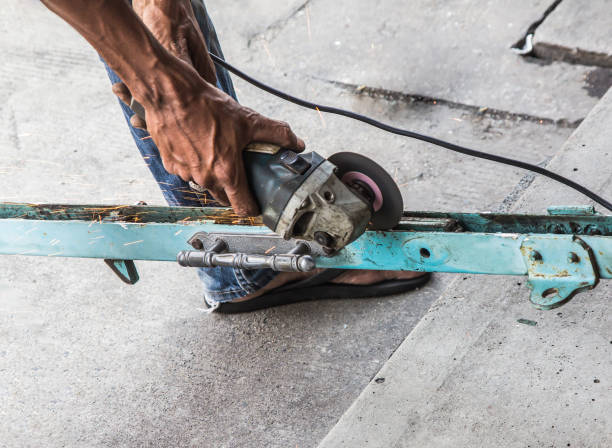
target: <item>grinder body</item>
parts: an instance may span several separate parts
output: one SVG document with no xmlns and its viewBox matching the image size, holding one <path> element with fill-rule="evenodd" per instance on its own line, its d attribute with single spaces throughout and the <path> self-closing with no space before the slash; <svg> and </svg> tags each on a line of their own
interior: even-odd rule
<svg viewBox="0 0 612 448">
<path fill-rule="evenodd" d="M 260 207 L 264 224 L 276 233 L 287 239 L 298 239 L 318 242 L 328 253 L 339 250 L 359 237 L 365 230 L 372 216 L 372 206 L 368 200 L 340 180 L 335 174 L 336 166 L 315 152 L 297 154 L 289 150 L 265 151 L 260 152 L 255 148 L 248 148 L 243 155 L 250 187 Z"/>
</svg>

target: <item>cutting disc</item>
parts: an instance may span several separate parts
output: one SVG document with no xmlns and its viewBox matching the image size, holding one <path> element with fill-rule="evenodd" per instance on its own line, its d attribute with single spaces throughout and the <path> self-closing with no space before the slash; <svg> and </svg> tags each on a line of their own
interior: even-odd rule
<svg viewBox="0 0 612 448">
<path fill-rule="evenodd" d="M 337 175 L 341 181 L 355 189 L 370 201 L 373 209 L 373 213 L 369 228 L 376 230 L 393 229 L 399 222 L 403 212 L 403 202 L 400 190 L 391 176 L 377 163 L 362 155 L 350 152 L 340 152 L 331 156 L 328 160 L 338 168 Z"/>
</svg>

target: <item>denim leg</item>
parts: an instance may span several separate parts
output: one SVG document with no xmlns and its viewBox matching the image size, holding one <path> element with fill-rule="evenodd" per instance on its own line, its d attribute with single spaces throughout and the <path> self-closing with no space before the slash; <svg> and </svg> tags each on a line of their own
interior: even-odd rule
<svg viewBox="0 0 612 448">
<path fill-rule="evenodd" d="M 119 102 L 133 138 L 142 156 L 162 191 L 164 197 L 170 206 L 219 206 L 216 202 L 205 193 L 200 193 L 190 188 L 188 184 L 178 177 L 167 172 L 163 166 L 159 151 L 148 132 L 132 127 L 129 120 L 134 113 L 126 104 Z M 269 269 L 247 271 L 226 267 L 222 268 L 206 268 L 198 269 L 198 274 L 204 286 L 204 297 L 211 306 L 218 302 L 227 302 L 243 297 L 260 289 L 275 277 L 277 273 Z M 207 13 L 203 0 L 192 0 L 193 8 L 199 25 L 205 38 L 208 48 L 216 55 L 223 57 L 214 27 Z M 236 94 L 229 74 L 224 68 L 217 66 L 217 87 L 236 99 Z M 106 69 L 112 84 L 122 81 L 105 62 Z"/>
</svg>

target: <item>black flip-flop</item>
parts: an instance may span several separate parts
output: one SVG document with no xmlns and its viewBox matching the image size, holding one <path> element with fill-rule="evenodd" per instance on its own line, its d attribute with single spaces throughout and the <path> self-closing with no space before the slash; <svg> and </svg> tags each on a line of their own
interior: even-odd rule
<svg viewBox="0 0 612 448">
<path fill-rule="evenodd" d="M 379 297 L 407 292 L 418 288 L 426 284 L 431 279 L 431 273 L 426 273 L 416 278 L 401 280 L 388 280 L 370 285 L 352 285 L 331 282 L 347 270 L 339 269 L 327 269 L 307 279 L 285 285 L 256 298 L 240 302 L 226 302 L 218 305 L 214 311 L 225 314 L 232 314 L 249 312 L 261 309 L 311 300 L 362 298 Z"/>
</svg>

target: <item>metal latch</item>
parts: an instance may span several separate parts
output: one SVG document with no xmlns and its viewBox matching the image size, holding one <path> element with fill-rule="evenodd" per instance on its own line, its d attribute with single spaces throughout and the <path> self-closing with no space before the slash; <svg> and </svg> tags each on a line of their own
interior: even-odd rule
<svg viewBox="0 0 612 448">
<path fill-rule="evenodd" d="M 251 253 L 229 252 L 230 248 L 237 249 L 232 243 L 237 237 L 228 235 L 223 239 L 217 235 L 200 232 L 190 239 L 189 243 L 198 250 L 192 251 L 182 251 L 177 256 L 177 262 L 184 267 L 232 267 L 240 269 L 262 269 L 266 268 L 283 272 L 305 272 L 312 271 L 316 266 L 310 246 L 302 242 L 295 243 L 291 249 L 275 253 L 271 253 L 278 247 L 272 246 L 263 253 Z M 270 238 L 253 236 L 255 237 L 245 239 L 252 242 L 252 246 L 258 246 L 262 243 L 269 244 Z M 272 237 L 272 241 L 279 242 L 278 237 Z"/>
<path fill-rule="evenodd" d="M 566 244 L 560 244 L 561 236 L 551 235 L 533 235 L 525 238 L 520 248 L 528 270 L 528 285 L 531 289 L 531 300 L 536 308 L 547 310 L 560 306 L 570 299 L 576 294 L 583 291 L 592 289 L 599 283 L 599 272 L 592 249 L 580 238 L 574 235 Z"/>
</svg>

